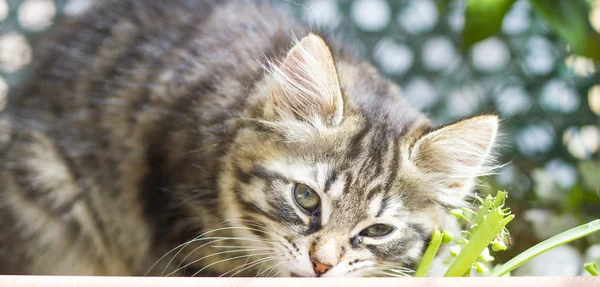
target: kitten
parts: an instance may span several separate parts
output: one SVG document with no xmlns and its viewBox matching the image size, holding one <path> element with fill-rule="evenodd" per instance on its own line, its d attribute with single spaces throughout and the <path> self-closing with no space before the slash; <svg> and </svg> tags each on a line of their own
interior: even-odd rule
<svg viewBox="0 0 600 287">
<path fill-rule="evenodd" d="M 488 173 L 499 119 L 492 115 L 478 116 L 437 128 L 426 117 L 408 106 L 397 87 L 379 74 L 371 64 L 350 52 L 340 41 L 328 40 L 297 23 L 287 14 L 264 3 L 234 1 L 142 0 L 107 0 L 79 18 L 62 24 L 52 36 L 39 44 L 38 67 L 13 106 L 12 142 L 0 156 L 0 274 L 243 276 L 375 276 L 385 274 L 407 274 L 417 264 L 435 225 L 452 231 L 456 225 L 447 210 L 464 204 L 477 176 Z"/>
</svg>

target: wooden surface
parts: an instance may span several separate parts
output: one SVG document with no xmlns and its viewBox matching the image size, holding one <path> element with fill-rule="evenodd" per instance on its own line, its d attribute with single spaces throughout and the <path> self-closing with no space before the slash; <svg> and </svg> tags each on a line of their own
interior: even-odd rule
<svg viewBox="0 0 600 287">
<path fill-rule="evenodd" d="M 183 278 L 129 277 L 70 277 L 48 276 L 0 276 L 0 287 L 41 286 L 67 286 L 98 287 L 102 286 L 111 287 L 128 287 L 132 286 L 165 287 L 212 287 L 269 287 L 273 286 L 294 287 L 308 287 L 331 286 L 338 287 L 370 286 L 403 287 L 441 286 L 448 287 L 458 286 L 471 287 L 511 287 L 516 286 L 537 287 L 575 287 L 579 286 L 586 287 L 594 286 L 600 287 L 600 277 L 528 277 L 484 278 L 292 278 Z"/>
</svg>

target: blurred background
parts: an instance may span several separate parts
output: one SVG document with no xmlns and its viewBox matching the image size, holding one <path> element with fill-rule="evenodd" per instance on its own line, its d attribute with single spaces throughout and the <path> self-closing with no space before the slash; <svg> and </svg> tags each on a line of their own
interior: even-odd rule
<svg viewBox="0 0 600 287">
<path fill-rule="evenodd" d="M 498 174 L 485 179 L 480 191 L 484 193 L 505 189 L 511 194 L 508 203 L 517 217 L 508 227 L 511 232 L 513 245 L 508 251 L 497 254 L 498 261 L 502 262 L 538 242 L 567 229 L 600 217 L 600 69 L 598 60 L 600 37 L 600 0 L 561 1 L 551 0 L 545 1 L 557 7 L 545 9 L 534 0 L 496 1 L 498 7 L 477 7 L 477 0 L 436 1 L 432 0 L 272 0 L 275 4 L 289 7 L 303 20 L 330 30 L 341 27 L 387 76 L 401 85 L 405 96 L 412 105 L 442 123 L 482 112 L 496 112 L 503 118 L 501 161 L 508 163 Z M 75 16 L 85 11 L 95 0 L 0 0 L 0 145 L 9 140 L 6 107 L 33 62 L 31 50 L 37 36 L 51 30 L 58 18 Z M 596 261 L 600 265 L 600 236 L 596 235 L 553 250 L 535 259 L 516 271 L 513 275 L 584 275 L 583 262 Z"/>
</svg>

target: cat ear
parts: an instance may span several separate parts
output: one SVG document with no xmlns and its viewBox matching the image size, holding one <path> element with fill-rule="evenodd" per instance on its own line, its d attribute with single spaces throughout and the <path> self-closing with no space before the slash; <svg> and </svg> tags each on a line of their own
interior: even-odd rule
<svg viewBox="0 0 600 287">
<path fill-rule="evenodd" d="M 442 194 L 436 195 L 441 197 L 440 199 L 450 205 L 457 205 L 472 189 L 475 177 L 488 174 L 493 171 L 494 167 L 488 163 L 493 162 L 491 154 L 496 138 L 498 127 L 498 118 L 492 115 L 476 117 L 460 121 L 422 136 L 414 145 L 410 153 L 410 158 L 418 168 L 424 172 L 433 176 L 432 181 L 436 183 Z"/>
<path fill-rule="evenodd" d="M 329 48 L 322 38 L 314 34 L 309 34 L 300 40 L 289 52 L 279 67 L 274 67 L 273 72 L 275 84 L 270 91 L 269 98 L 265 108 L 265 114 L 269 119 L 278 121 L 299 120 L 318 126 L 336 126 L 341 122 L 343 111 L 343 101 L 337 73 L 333 57 Z"/>
</svg>

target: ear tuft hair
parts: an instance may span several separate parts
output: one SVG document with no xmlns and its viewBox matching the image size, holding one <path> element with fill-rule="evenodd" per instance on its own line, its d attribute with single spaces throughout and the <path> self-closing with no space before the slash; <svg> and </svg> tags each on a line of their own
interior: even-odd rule
<svg viewBox="0 0 600 287">
<path fill-rule="evenodd" d="M 264 113 L 268 120 L 282 122 L 301 121 L 319 129 L 336 126 L 341 122 L 343 114 L 343 101 L 337 72 L 333 57 L 329 48 L 322 38 L 314 34 L 309 34 L 300 40 L 288 53 L 286 57 L 279 66 L 272 64 L 271 73 L 275 79 L 275 83 L 270 92 Z"/>
<path fill-rule="evenodd" d="M 496 168 L 492 152 L 496 139 L 498 127 L 498 116 L 486 115 L 463 120 L 439 129 L 425 135 L 418 140 L 411 149 L 410 156 L 411 161 L 424 173 L 431 175 L 432 181 L 438 184 L 441 193 L 438 195 L 442 201 L 449 205 L 459 205 L 470 191 L 473 186 L 476 177 L 491 174 Z"/>
</svg>

